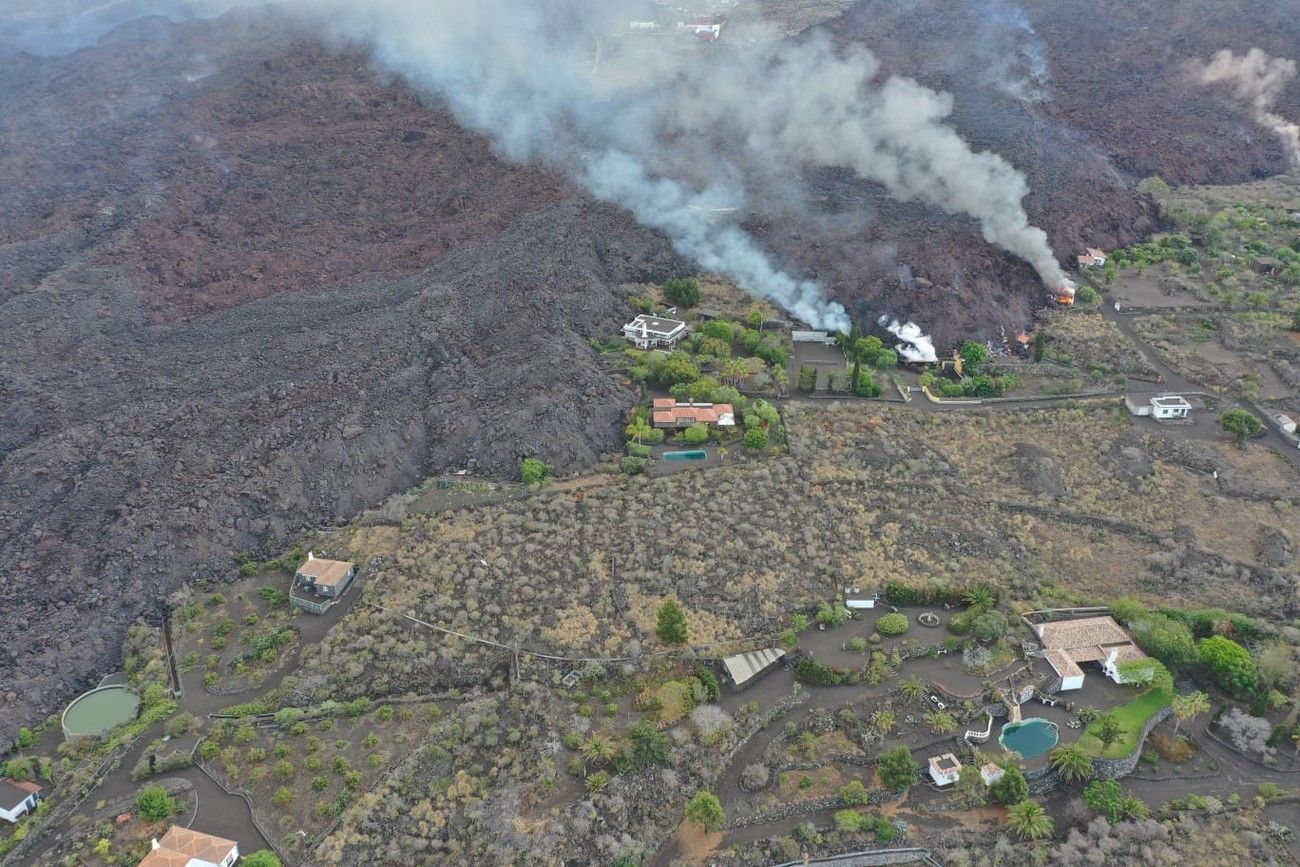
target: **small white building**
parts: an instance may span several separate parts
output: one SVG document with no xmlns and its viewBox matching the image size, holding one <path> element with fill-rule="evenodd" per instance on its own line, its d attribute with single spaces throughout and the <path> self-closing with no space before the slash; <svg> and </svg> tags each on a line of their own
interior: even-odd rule
<svg viewBox="0 0 1300 867">
<path fill-rule="evenodd" d="M 15 824 L 25 815 L 35 809 L 41 798 L 42 787 L 33 781 L 6 779 L 0 779 L 0 818 Z"/>
<path fill-rule="evenodd" d="M 748 682 L 777 662 L 786 652 L 780 648 L 767 648 L 726 657 L 722 661 L 725 670 L 734 685 L 738 687 Z"/>
<path fill-rule="evenodd" d="M 1080 268 L 1104 267 L 1107 261 L 1107 257 L 1103 250 L 1093 248 L 1087 248 L 1085 254 L 1079 255 L 1075 258 Z"/>
<path fill-rule="evenodd" d="M 1124 401 L 1126 406 L 1132 415 L 1142 417 L 1149 417 L 1159 420 L 1187 419 L 1190 415 L 1191 405 L 1186 399 L 1178 395 L 1159 395 L 1146 398 L 1125 396 Z"/>
<path fill-rule="evenodd" d="M 1292 418 L 1285 414 L 1281 413 L 1276 413 L 1271 415 L 1271 419 L 1277 428 L 1284 433 L 1289 434 L 1295 434 L 1297 430 L 1297 424 Z"/>
<path fill-rule="evenodd" d="M 844 603 L 845 607 L 851 610 L 865 610 L 874 609 L 876 601 L 874 594 L 869 594 L 865 593 L 859 588 L 844 587 L 845 602 Z"/>
<path fill-rule="evenodd" d="M 937 786 L 942 787 L 958 782 L 962 765 L 955 755 L 951 753 L 947 753 L 929 758 L 929 775 Z"/>
<path fill-rule="evenodd" d="M 687 326 L 683 321 L 652 316 L 640 313 L 633 321 L 623 326 L 622 335 L 640 349 L 649 349 L 659 347 L 672 347 L 677 345 L 686 334 Z"/>
<path fill-rule="evenodd" d="M 792 332 L 791 336 L 794 343 L 814 343 L 826 346 L 833 346 L 836 342 L 836 337 L 824 331 L 811 331 L 797 330 Z"/>
<path fill-rule="evenodd" d="M 989 762 L 980 767 L 980 775 L 983 782 L 986 787 L 992 786 L 999 781 L 1005 776 L 1005 770 L 996 764 Z"/>
</svg>

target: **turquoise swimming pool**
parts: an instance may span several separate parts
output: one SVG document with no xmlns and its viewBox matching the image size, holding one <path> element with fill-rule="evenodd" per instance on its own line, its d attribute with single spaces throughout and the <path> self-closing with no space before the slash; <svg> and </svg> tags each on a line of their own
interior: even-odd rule
<svg viewBox="0 0 1300 867">
<path fill-rule="evenodd" d="M 1057 744 L 1059 736 L 1056 724 L 1043 718 L 1030 718 L 1018 723 L 1009 723 L 1003 726 L 998 742 L 1005 748 L 1020 754 L 1022 758 L 1027 760 L 1035 758 L 1047 752 Z"/>
<path fill-rule="evenodd" d="M 706 450 L 686 450 L 684 451 L 673 451 L 665 452 L 662 456 L 664 460 L 672 461 L 693 460 L 704 460 L 707 456 Z"/>
</svg>

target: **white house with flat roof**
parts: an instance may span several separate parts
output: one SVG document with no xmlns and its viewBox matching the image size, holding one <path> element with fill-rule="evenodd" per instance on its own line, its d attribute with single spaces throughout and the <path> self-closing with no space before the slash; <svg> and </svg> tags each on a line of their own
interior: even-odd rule
<svg viewBox="0 0 1300 867">
<path fill-rule="evenodd" d="M 1159 395 L 1147 398 L 1126 396 L 1124 400 L 1126 406 L 1132 415 L 1142 417 L 1149 417 L 1159 420 L 1185 419 L 1189 417 L 1191 405 L 1184 397 L 1177 395 Z"/>
<path fill-rule="evenodd" d="M 35 809 L 42 797 L 42 787 L 32 781 L 8 779 L 0 779 L 0 818 L 15 824 L 25 815 Z"/>
<path fill-rule="evenodd" d="M 930 775 L 936 786 L 943 787 L 958 782 L 963 764 L 951 753 L 946 753 L 938 756 L 931 757 L 928 762 Z"/>
<path fill-rule="evenodd" d="M 687 328 L 685 321 L 658 317 L 640 313 L 633 321 L 624 325 L 622 331 L 623 336 L 630 341 L 638 348 L 645 349 L 676 346 L 686 334 Z"/>
</svg>

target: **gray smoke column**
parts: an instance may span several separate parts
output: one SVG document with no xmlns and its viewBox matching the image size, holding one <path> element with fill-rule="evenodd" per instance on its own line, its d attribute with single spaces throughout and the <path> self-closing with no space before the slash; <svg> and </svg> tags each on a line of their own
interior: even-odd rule
<svg viewBox="0 0 1300 867">
<path fill-rule="evenodd" d="M 976 219 L 985 238 L 1030 263 L 1050 288 L 1067 284 L 1043 231 L 1031 225 L 1021 202 L 1027 191 L 1025 178 L 998 155 L 973 151 L 947 123 L 952 98 L 901 77 L 878 80 L 878 63 L 864 48 L 838 49 L 819 36 L 788 42 L 769 32 L 728 30 L 714 50 L 692 50 L 686 37 L 616 37 L 645 12 L 644 5 L 611 0 L 282 0 L 274 5 L 303 17 L 337 40 L 368 48 L 380 66 L 445 99 L 461 123 L 490 136 L 504 157 L 548 162 L 668 235 L 681 252 L 823 329 L 849 330 L 845 308 L 828 300 L 819 284 L 784 273 L 739 225 L 747 215 L 779 216 L 796 195 L 800 171 L 824 166 L 850 170 L 904 201 L 919 201 Z M 728 209 L 702 209 L 701 203 L 727 203 Z"/>
<path fill-rule="evenodd" d="M 1206 85 L 1225 83 L 1231 85 L 1236 97 L 1249 105 L 1257 122 L 1273 131 L 1282 142 L 1293 164 L 1300 165 L 1300 126 L 1276 114 L 1273 110 L 1279 96 L 1296 73 L 1297 68 L 1295 60 L 1272 57 L 1260 49 L 1254 47 L 1240 57 L 1226 48 L 1214 54 L 1208 65 L 1194 60 L 1188 65 L 1201 84 Z"/>
</svg>

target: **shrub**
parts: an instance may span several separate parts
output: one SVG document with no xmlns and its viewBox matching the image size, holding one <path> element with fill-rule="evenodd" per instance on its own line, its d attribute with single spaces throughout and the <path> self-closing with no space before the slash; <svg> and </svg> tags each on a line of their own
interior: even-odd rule
<svg viewBox="0 0 1300 867">
<path fill-rule="evenodd" d="M 674 305 L 687 308 L 696 307 L 701 301 L 701 291 L 698 281 L 693 278 L 674 278 L 665 281 L 662 287 L 663 297 L 669 302 Z"/>
<path fill-rule="evenodd" d="M 747 791 L 754 792 L 764 789 L 770 781 L 770 772 L 765 764 L 755 763 L 746 766 L 741 775 L 741 787 Z"/>
<path fill-rule="evenodd" d="M 698 445 L 704 443 L 708 440 L 709 434 L 708 428 L 703 424 L 693 424 L 686 429 L 683 435 L 683 441 L 688 445 Z"/>
<path fill-rule="evenodd" d="M 282 867 L 282 862 L 280 858 L 271 851 L 263 849 L 245 856 L 239 860 L 241 867 Z"/>
<path fill-rule="evenodd" d="M 152 822 L 162 821 L 171 817 L 175 811 L 175 803 L 173 798 L 164 787 L 157 785 L 150 785 L 142 788 L 138 793 L 136 799 L 136 808 L 142 819 Z"/>
<path fill-rule="evenodd" d="M 904 633 L 910 628 L 910 623 L 906 615 L 896 612 L 891 612 L 878 619 L 875 628 L 880 634 L 888 636 L 896 636 Z"/>
<path fill-rule="evenodd" d="M 845 675 L 809 657 L 805 656 L 799 660 L 795 667 L 795 675 L 799 680 L 816 685 L 837 685 L 843 682 Z"/>
<path fill-rule="evenodd" d="M 817 623 L 830 627 L 837 627 L 843 625 L 850 617 L 849 611 L 841 604 L 829 604 L 824 602 L 819 604 L 815 617 Z"/>
<path fill-rule="evenodd" d="M 1198 646 L 1198 655 L 1200 660 L 1223 687 L 1239 694 L 1249 692 L 1255 685 L 1255 664 L 1248 651 L 1235 641 L 1220 635 L 1202 639 Z"/>
<path fill-rule="evenodd" d="M 970 628 L 975 637 L 984 643 L 994 641 L 1006 634 L 1008 627 L 1008 621 L 1004 614 L 996 610 L 984 611 L 970 621 Z"/>
<path fill-rule="evenodd" d="M 550 476 L 552 472 L 552 467 L 540 459 L 529 457 L 522 460 L 520 466 L 520 473 L 522 481 L 526 484 L 536 486 L 545 482 Z"/>
<path fill-rule="evenodd" d="M 1014 764 L 1009 763 L 1003 766 L 1004 776 L 990 787 L 990 791 L 995 800 L 1005 805 L 1010 805 L 1022 802 L 1029 797 L 1029 789 L 1027 781 L 1021 771 Z"/>
<path fill-rule="evenodd" d="M 670 598 L 660 608 L 657 618 L 656 634 L 665 644 L 685 644 L 687 640 L 687 624 L 684 612 L 676 600 Z"/>
<path fill-rule="evenodd" d="M 718 830 L 726 819 L 719 799 L 712 792 L 702 791 L 696 793 L 688 803 L 685 812 L 686 818 L 706 832 L 712 832 Z"/>
<path fill-rule="evenodd" d="M 625 475 L 632 476 L 641 474 L 647 469 L 649 462 L 646 458 L 638 457 L 623 457 L 619 463 L 619 472 Z"/>
<path fill-rule="evenodd" d="M 743 440 L 745 447 L 755 451 L 767 448 L 769 444 L 769 435 L 767 431 L 760 427 L 751 427 L 746 429 Z"/>
<path fill-rule="evenodd" d="M 842 805 L 848 807 L 866 806 L 869 802 L 869 792 L 861 781 L 855 780 L 841 787 L 838 794 Z"/>
<path fill-rule="evenodd" d="M 918 781 L 918 767 L 907 747 L 900 746 L 886 751 L 881 754 L 878 765 L 878 773 L 883 784 L 889 789 L 894 792 L 900 793 L 905 791 Z"/>
<path fill-rule="evenodd" d="M 293 801 L 295 794 L 294 788 L 284 786 L 277 789 L 272 799 L 274 804 L 282 808 L 287 806 Z"/>
<path fill-rule="evenodd" d="M 630 727 L 627 732 L 627 747 L 619 753 L 616 764 L 620 772 L 637 771 L 656 764 L 664 764 L 668 761 L 669 745 L 667 736 L 647 721 L 641 721 Z"/>
</svg>

